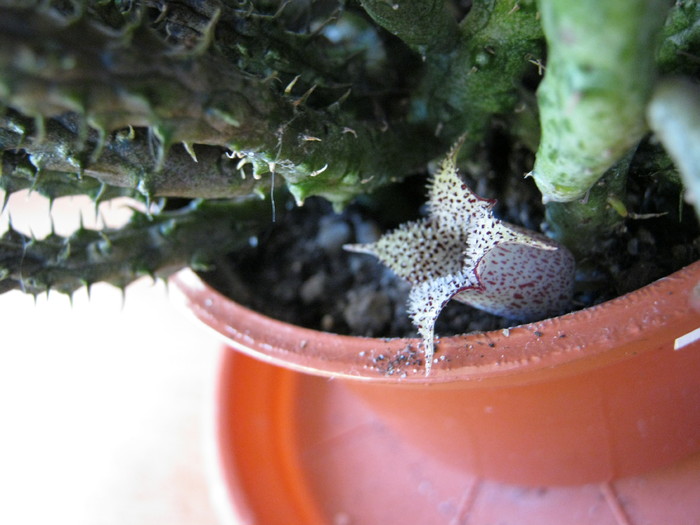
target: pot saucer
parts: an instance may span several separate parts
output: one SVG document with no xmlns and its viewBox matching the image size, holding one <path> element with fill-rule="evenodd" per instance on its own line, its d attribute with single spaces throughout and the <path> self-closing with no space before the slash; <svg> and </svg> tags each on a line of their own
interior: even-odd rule
<svg viewBox="0 0 700 525">
<path fill-rule="evenodd" d="M 222 354 L 210 427 L 215 431 L 209 442 L 213 468 L 212 487 L 225 524 L 335 525 L 400 523 L 413 524 L 477 524 L 503 522 L 544 525 L 567 523 L 587 525 L 658 523 L 696 523 L 700 512 L 700 454 L 672 466 L 643 475 L 608 482 L 566 487 L 524 487 L 504 484 L 475 476 L 428 454 L 424 449 L 414 447 L 384 423 L 378 414 L 341 381 L 317 377 L 270 365 L 224 347 Z"/>
</svg>

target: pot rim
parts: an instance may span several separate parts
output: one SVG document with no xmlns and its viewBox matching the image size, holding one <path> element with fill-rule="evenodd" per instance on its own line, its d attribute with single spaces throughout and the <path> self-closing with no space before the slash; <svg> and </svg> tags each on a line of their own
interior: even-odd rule
<svg viewBox="0 0 700 525">
<path fill-rule="evenodd" d="M 700 338 L 700 310 L 696 306 L 700 292 L 700 260 L 670 275 L 632 292 L 601 304 L 553 318 L 494 331 L 436 338 L 435 358 L 430 375 L 425 376 L 424 355 L 418 338 L 377 338 L 346 336 L 304 328 L 270 318 L 236 303 L 213 288 L 191 269 L 178 272 L 172 279 L 183 296 L 185 305 L 199 320 L 212 329 L 230 346 L 246 354 L 283 367 L 315 375 L 373 382 L 403 384 L 470 383 L 530 382 L 599 367 L 665 346 L 672 350 L 680 350 L 688 343 Z"/>
</svg>

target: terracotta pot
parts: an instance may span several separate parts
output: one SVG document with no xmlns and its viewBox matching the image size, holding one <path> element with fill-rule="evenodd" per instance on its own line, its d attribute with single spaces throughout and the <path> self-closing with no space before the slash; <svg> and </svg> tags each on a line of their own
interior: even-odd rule
<svg viewBox="0 0 700 525">
<path fill-rule="evenodd" d="M 189 270 L 174 277 L 192 313 L 222 336 L 228 345 L 257 359 L 295 371 L 338 379 L 340 388 L 412 447 L 434 460 L 483 479 L 529 486 L 554 486 L 604 482 L 651 471 L 687 458 L 700 450 L 700 314 L 698 305 L 699 262 L 637 291 L 604 304 L 553 319 L 489 333 L 465 335 L 440 339 L 431 374 L 426 377 L 417 339 L 380 339 L 347 337 L 295 327 L 257 314 L 220 295 Z M 323 402 L 314 397 L 309 406 Z M 327 395 L 317 388 L 313 395 Z"/>
</svg>

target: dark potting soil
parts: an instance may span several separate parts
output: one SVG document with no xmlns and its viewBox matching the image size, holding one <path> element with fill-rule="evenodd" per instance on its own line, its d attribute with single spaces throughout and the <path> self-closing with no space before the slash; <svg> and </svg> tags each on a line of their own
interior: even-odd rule
<svg viewBox="0 0 700 525">
<path fill-rule="evenodd" d="M 346 252 L 343 244 L 373 242 L 385 231 L 420 216 L 421 204 L 425 199 L 424 177 L 418 177 L 401 185 L 387 189 L 377 197 L 354 202 L 341 213 L 334 213 L 327 201 L 312 197 L 300 208 L 289 199 L 282 203 L 266 231 L 251 239 L 248 247 L 218 262 L 215 271 L 202 274 L 209 282 L 236 301 L 271 317 L 306 327 L 344 334 L 381 337 L 417 336 L 405 309 L 410 286 L 371 256 Z M 662 209 L 672 211 L 660 216 L 643 219 L 629 218 L 588 260 L 578 261 L 578 286 L 573 309 L 591 306 L 636 289 L 700 259 L 700 236 L 693 208 L 682 203 L 677 186 L 659 182 L 631 181 L 629 207 L 637 213 L 653 214 Z M 500 195 L 495 211 L 497 217 L 539 231 L 544 215 L 538 192 L 531 182 L 518 179 L 511 184 L 492 176 L 467 181 L 476 193 L 489 198 Z M 442 336 L 511 327 L 513 322 L 453 301 L 441 312 L 435 333 Z"/>
<path fill-rule="evenodd" d="M 217 271 L 204 275 L 212 284 L 236 301 L 271 317 L 306 327 L 344 334 L 384 337 L 416 335 L 406 310 L 409 285 L 371 256 L 346 252 L 342 247 L 345 243 L 363 243 L 376 241 L 382 231 L 376 222 L 367 217 L 367 210 L 359 206 L 351 206 L 340 214 L 334 214 L 327 202 L 312 197 L 302 207 L 289 210 L 277 216 L 275 224 L 264 234 L 252 240 L 252 245 L 240 252 L 229 256 L 227 265 L 218 265 Z M 510 322 L 455 302 L 443 311 L 437 333 L 453 332 L 449 324 L 459 326 L 458 332 L 494 329 L 507 326 Z"/>
</svg>

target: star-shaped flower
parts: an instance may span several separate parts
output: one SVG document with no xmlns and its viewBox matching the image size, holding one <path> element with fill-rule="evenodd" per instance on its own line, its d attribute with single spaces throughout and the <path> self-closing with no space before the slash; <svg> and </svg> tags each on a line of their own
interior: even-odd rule
<svg viewBox="0 0 700 525">
<path fill-rule="evenodd" d="M 457 148 L 453 148 L 429 184 L 428 218 L 405 224 L 383 236 L 376 243 L 345 246 L 351 251 L 375 255 L 398 275 L 413 284 L 409 295 L 409 314 L 422 339 L 426 358 L 426 374 L 430 373 L 434 351 L 434 324 L 441 311 L 449 300 L 454 299 L 494 314 L 519 321 L 531 321 L 562 313 L 570 304 L 573 292 L 574 272 L 574 258 L 566 248 L 542 235 L 494 218 L 492 211 L 495 201 L 484 199 L 474 194 L 461 179 L 456 167 Z"/>
</svg>

